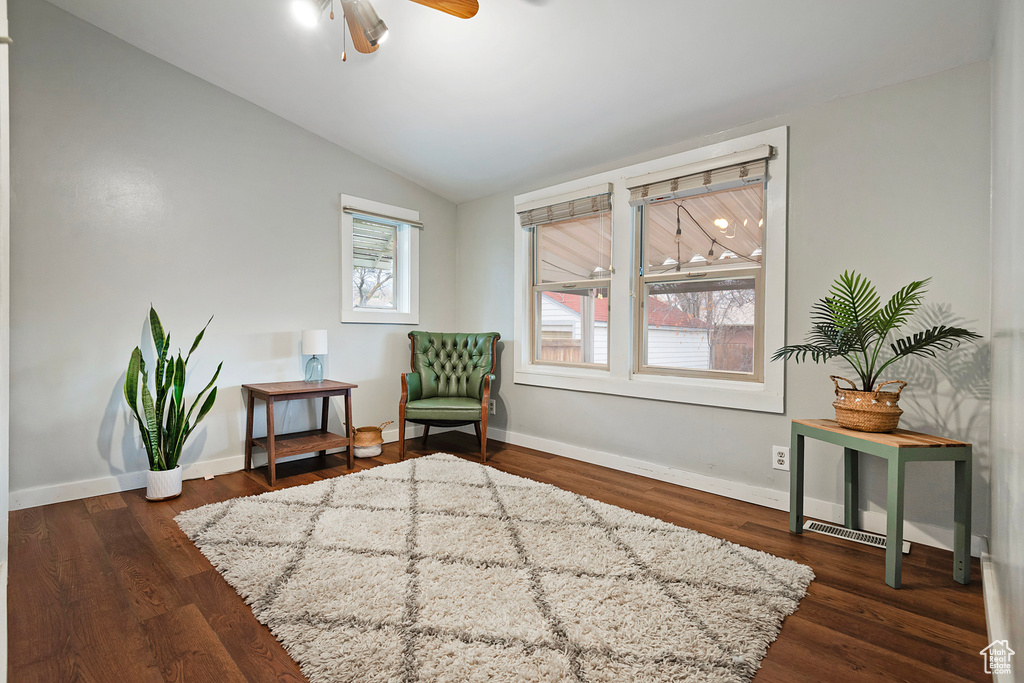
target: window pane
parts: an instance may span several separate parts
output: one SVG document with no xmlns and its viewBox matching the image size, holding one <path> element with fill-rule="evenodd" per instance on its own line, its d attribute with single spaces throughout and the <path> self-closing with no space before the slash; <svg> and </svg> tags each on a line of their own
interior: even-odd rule
<svg viewBox="0 0 1024 683">
<path fill-rule="evenodd" d="M 599 214 L 537 226 L 535 283 L 566 282 L 593 279 L 606 279 L 610 276 L 611 252 L 611 212 Z"/>
<path fill-rule="evenodd" d="M 755 278 L 736 278 L 729 279 L 659 283 L 648 284 L 646 306 L 646 365 L 682 369 L 725 371 L 745 373 L 753 373 L 755 314 Z"/>
<path fill-rule="evenodd" d="M 609 307 L 608 287 L 537 292 L 535 298 L 538 320 L 537 360 L 553 362 L 607 364 Z"/>
<path fill-rule="evenodd" d="M 353 222 L 353 306 L 359 308 L 392 309 L 396 307 L 394 286 L 397 236 L 398 229 L 396 225 L 364 219 L 356 217 Z"/>
<path fill-rule="evenodd" d="M 763 183 L 743 187 L 652 204 L 645 207 L 644 230 L 644 253 L 645 275 L 673 272 L 685 272 L 689 269 L 708 266 L 734 266 L 739 263 L 761 262 L 763 243 Z"/>
</svg>

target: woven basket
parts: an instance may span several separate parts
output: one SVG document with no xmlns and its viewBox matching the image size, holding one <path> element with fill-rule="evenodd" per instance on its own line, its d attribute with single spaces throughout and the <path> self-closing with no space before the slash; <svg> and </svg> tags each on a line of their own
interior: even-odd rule
<svg viewBox="0 0 1024 683">
<path fill-rule="evenodd" d="M 899 408 L 898 403 L 901 391 L 907 386 L 906 382 L 895 380 L 881 383 L 872 391 L 858 391 L 854 383 L 847 379 L 836 376 L 830 376 L 834 383 L 837 399 L 833 402 L 837 423 L 841 426 L 852 430 L 877 433 L 890 432 L 896 429 L 903 411 Z M 889 384 L 897 384 L 901 385 L 896 392 L 881 391 L 882 387 Z M 841 388 L 838 383 L 840 379 L 854 388 Z"/>
<path fill-rule="evenodd" d="M 393 423 L 393 421 L 388 421 L 375 428 L 370 426 L 356 428 L 354 431 L 353 445 L 356 447 L 366 447 L 378 445 L 383 443 L 382 432 L 383 428 Z"/>
</svg>

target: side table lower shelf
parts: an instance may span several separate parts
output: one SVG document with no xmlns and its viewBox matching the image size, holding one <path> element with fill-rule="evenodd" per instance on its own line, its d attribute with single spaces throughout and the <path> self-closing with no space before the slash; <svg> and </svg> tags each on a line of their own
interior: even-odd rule
<svg viewBox="0 0 1024 683">
<path fill-rule="evenodd" d="M 284 457 L 303 453 L 316 452 L 321 452 L 331 449 L 349 447 L 350 439 L 345 436 L 319 430 L 306 431 L 275 435 L 274 441 L 276 457 Z M 268 450 L 268 439 L 264 437 L 252 438 L 252 444 Z"/>
</svg>

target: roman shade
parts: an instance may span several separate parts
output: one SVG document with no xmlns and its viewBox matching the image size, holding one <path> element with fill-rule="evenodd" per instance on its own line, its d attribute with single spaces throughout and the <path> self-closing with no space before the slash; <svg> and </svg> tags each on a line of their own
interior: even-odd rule
<svg viewBox="0 0 1024 683">
<path fill-rule="evenodd" d="M 611 195 L 610 188 L 605 191 L 585 197 L 571 199 L 537 207 L 530 205 L 517 207 L 517 212 L 520 218 L 521 227 L 535 226 L 563 221 L 574 218 L 579 218 L 606 213 L 611 210 Z"/>
<path fill-rule="evenodd" d="M 630 189 L 630 206 L 635 206 L 672 199 L 678 199 L 696 195 L 731 189 L 765 181 L 767 173 L 767 160 L 762 160 L 700 172 L 690 175 L 637 186 Z"/>
<path fill-rule="evenodd" d="M 751 149 L 703 160 L 685 166 L 627 179 L 625 183 L 631 194 L 629 204 L 634 207 L 654 202 L 680 198 L 734 188 L 765 181 L 767 176 L 767 160 L 775 153 L 771 145 L 762 145 Z"/>
</svg>

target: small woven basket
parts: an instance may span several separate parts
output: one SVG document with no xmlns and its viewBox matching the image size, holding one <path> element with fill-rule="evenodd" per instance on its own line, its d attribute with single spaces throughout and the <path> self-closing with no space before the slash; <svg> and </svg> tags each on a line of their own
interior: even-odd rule
<svg viewBox="0 0 1024 683">
<path fill-rule="evenodd" d="M 830 376 L 834 383 L 836 399 L 833 403 L 837 422 L 840 426 L 858 431 L 881 433 L 894 431 L 898 426 L 899 420 L 903 412 L 898 405 L 900 394 L 908 383 L 899 380 L 887 381 L 879 384 L 874 391 L 858 391 L 854 383 L 848 379 L 836 376 Z M 882 387 L 889 384 L 897 384 L 901 385 L 895 392 L 881 391 Z M 841 388 L 838 380 L 848 383 L 853 388 Z"/>
<path fill-rule="evenodd" d="M 382 429 L 394 422 L 388 421 L 375 428 L 371 426 L 357 428 L 354 430 L 353 445 L 353 455 L 360 458 L 371 457 L 378 455 L 382 452 L 381 445 L 383 442 Z"/>
</svg>

